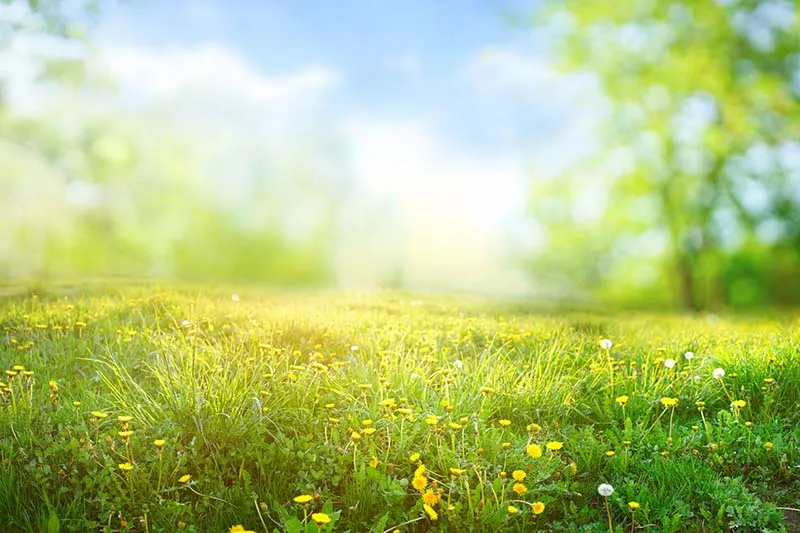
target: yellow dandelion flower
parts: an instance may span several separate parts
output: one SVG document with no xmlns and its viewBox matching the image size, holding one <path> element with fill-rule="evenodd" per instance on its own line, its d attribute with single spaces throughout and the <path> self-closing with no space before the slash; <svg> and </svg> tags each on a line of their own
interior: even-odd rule
<svg viewBox="0 0 800 533">
<path fill-rule="evenodd" d="M 118 435 L 123 438 L 128 438 L 135 432 L 132 430 L 125 430 L 127 431 L 122 431 L 118 432 Z"/>
<path fill-rule="evenodd" d="M 515 481 L 520 482 L 521 482 L 526 478 L 526 474 L 524 471 L 520 470 L 516 470 L 512 472 L 512 477 Z"/>
<path fill-rule="evenodd" d="M 613 457 L 615 455 L 615 451 L 613 450 L 609 450 L 605 452 L 606 456 L 611 457 Z"/>
<path fill-rule="evenodd" d="M 510 505 L 507 508 L 507 512 L 509 515 L 513 515 L 518 513 L 519 509 L 517 507 Z"/>
<path fill-rule="evenodd" d="M 100 419 L 106 418 L 109 415 L 101 411 L 94 411 L 90 414 L 94 417 Z"/>
<path fill-rule="evenodd" d="M 377 458 L 378 457 L 373 456 L 373 457 L 369 462 L 369 466 L 373 468 L 377 468 L 379 462 Z"/>
<path fill-rule="evenodd" d="M 526 430 L 529 432 L 537 433 L 541 431 L 541 427 L 538 423 L 533 423 L 526 426 Z"/>
<path fill-rule="evenodd" d="M 425 419 L 425 423 L 431 426 L 433 426 L 437 425 L 439 421 L 439 417 L 435 415 L 427 415 Z"/>
<path fill-rule="evenodd" d="M 362 437 L 362 435 L 357 431 L 353 431 L 351 435 L 352 440 L 357 441 L 361 439 Z"/>
<path fill-rule="evenodd" d="M 466 469 L 454 468 L 449 468 L 451 475 L 456 476 L 460 476 L 466 474 L 467 470 Z"/>
<path fill-rule="evenodd" d="M 545 509 L 545 505 L 544 503 L 540 501 L 535 501 L 532 507 L 532 510 L 534 515 L 538 515 L 542 513 Z"/>
<path fill-rule="evenodd" d="M 133 420 L 133 418 L 132 416 L 122 415 L 117 417 L 118 421 L 122 423 L 127 423 Z"/>
<path fill-rule="evenodd" d="M 339 424 L 340 420 L 339 418 L 334 418 L 330 417 L 332 418 L 328 418 L 328 422 L 333 425 Z"/>
<path fill-rule="evenodd" d="M 438 503 L 439 499 L 438 495 L 429 488 L 422 496 L 422 500 L 424 504 L 432 505 L 436 505 Z"/>
<path fill-rule="evenodd" d="M 457 423 L 451 422 L 448 425 L 450 429 L 455 431 L 456 430 L 463 429 L 461 428 L 464 427 Z"/>
<path fill-rule="evenodd" d="M 331 517 L 325 513 L 320 512 L 318 513 L 314 513 L 310 516 L 314 522 L 321 525 L 327 524 L 331 522 Z"/>
<path fill-rule="evenodd" d="M 514 483 L 512 488 L 513 492 L 514 492 L 520 496 L 524 495 L 527 491 L 527 489 L 525 485 L 521 483 L 517 482 L 518 483 Z"/>
<path fill-rule="evenodd" d="M 158 448 L 162 448 L 165 444 L 165 440 L 161 439 L 157 439 L 153 441 L 154 446 L 155 446 Z"/>
<path fill-rule="evenodd" d="M 511 425 L 511 421 L 507 419 L 501 419 L 499 422 L 500 426 L 504 427 L 504 428 L 509 426 Z"/>
<path fill-rule="evenodd" d="M 73 406 L 78 407 L 80 407 L 81 403 L 80 401 L 73 401 Z"/>
<path fill-rule="evenodd" d="M 766 451 L 771 451 L 773 447 L 773 443 L 772 443 L 768 441 L 764 444 Z"/>
<path fill-rule="evenodd" d="M 629 398 L 627 395 L 623 395 L 616 398 L 616 402 L 621 406 L 626 406 L 624 405 L 628 402 Z"/>
<path fill-rule="evenodd" d="M 506 450 L 510 448 L 511 444 L 510 442 L 505 442 L 501 443 L 502 450 Z"/>
<path fill-rule="evenodd" d="M 732 402 L 731 406 L 739 409 L 743 408 L 746 406 L 746 402 L 747 401 L 739 399 L 741 400 L 736 400 Z"/>
<path fill-rule="evenodd" d="M 383 407 L 392 408 L 396 406 L 396 402 L 393 398 L 389 398 L 380 402 L 379 405 Z"/>
<path fill-rule="evenodd" d="M 675 407 L 678 402 L 678 398 L 664 397 L 660 399 L 660 403 L 666 408 Z"/>
<path fill-rule="evenodd" d="M 408 459 L 409 459 L 409 462 L 413 463 L 417 462 L 420 458 L 420 454 L 415 452 L 410 455 Z"/>
<path fill-rule="evenodd" d="M 551 451 L 555 452 L 561 450 L 563 447 L 563 443 L 558 441 L 551 441 L 546 443 L 546 448 Z"/>
<path fill-rule="evenodd" d="M 192 478 L 191 474 L 186 474 L 182 476 L 177 480 L 181 483 L 186 483 Z"/>
<path fill-rule="evenodd" d="M 427 504 L 423 504 L 423 508 L 425 512 L 432 521 L 436 521 L 438 519 L 438 515 L 434 509 L 429 505 Z"/>
<path fill-rule="evenodd" d="M 364 429 L 363 432 L 366 435 L 371 435 L 375 433 L 377 431 L 376 428 L 372 427 L 368 427 Z"/>
<path fill-rule="evenodd" d="M 638 502 L 634 501 L 631 501 L 627 503 L 629 507 L 632 511 L 640 508 L 640 504 Z"/>
<path fill-rule="evenodd" d="M 412 486 L 417 490 L 421 492 L 427 487 L 428 483 L 427 478 L 423 476 L 414 476 L 412 482 Z"/>
<path fill-rule="evenodd" d="M 373 423 L 374 422 L 370 419 L 364 419 L 366 420 L 362 420 L 362 425 L 365 426 L 371 426 Z"/>
<path fill-rule="evenodd" d="M 494 389 L 490 387 L 484 386 L 480 388 L 480 392 L 484 394 L 490 394 L 494 392 Z"/>
<path fill-rule="evenodd" d="M 56 381 L 54 380 L 50 380 L 48 383 L 49 388 L 53 390 L 57 390 L 58 389 L 58 385 Z"/>
<path fill-rule="evenodd" d="M 542 451 L 541 447 L 536 444 L 530 444 L 525 447 L 526 452 L 530 457 L 535 458 L 540 458 L 542 455 Z"/>
<path fill-rule="evenodd" d="M 426 469 L 425 465 L 421 464 L 417 467 L 417 468 L 414 473 L 414 477 L 423 476 L 426 470 Z"/>
<path fill-rule="evenodd" d="M 118 465 L 119 469 L 123 471 L 130 471 L 134 469 L 134 467 L 131 463 L 127 462 Z"/>
<path fill-rule="evenodd" d="M 230 528 L 229 533 L 255 533 L 255 531 L 251 530 L 245 530 L 243 526 L 241 525 L 235 525 Z"/>
<path fill-rule="evenodd" d="M 313 496 L 305 494 L 301 494 L 293 498 L 294 502 L 298 503 L 303 504 L 307 503 L 313 500 Z"/>
<path fill-rule="evenodd" d="M 397 411 L 399 413 L 406 416 L 410 416 L 412 413 L 413 412 L 412 409 L 408 408 L 398 408 Z"/>
</svg>

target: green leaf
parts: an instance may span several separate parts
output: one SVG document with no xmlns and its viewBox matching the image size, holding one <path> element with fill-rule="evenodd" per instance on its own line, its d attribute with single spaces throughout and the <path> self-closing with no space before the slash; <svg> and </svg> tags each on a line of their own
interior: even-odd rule
<svg viewBox="0 0 800 533">
<path fill-rule="evenodd" d="M 47 533 L 59 533 L 60 529 L 60 522 L 57 515 L 55 510 L 51 510 L 49 518 L 47 524 L 46 529 Z"/>
</svg>

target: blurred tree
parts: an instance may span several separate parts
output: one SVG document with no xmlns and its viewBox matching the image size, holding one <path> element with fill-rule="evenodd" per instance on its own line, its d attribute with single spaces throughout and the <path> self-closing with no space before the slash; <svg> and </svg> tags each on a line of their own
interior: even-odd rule
<svg viewBox="0 0 800 533">
<path fill-rule="evenodd" d="M 535 180 L 532 213 L 549 235 L 543 253 L 533 259 L 533 269 L 539 277 L 557 274 L 556 281 L 583 289 L 598 287 L 603 295 L 626 299 L 633 293 L 658 301 L 667 299 L 692 310 L 730 305 L 800 302 L 800 253 L 800 46 L 800 19 L 796 2 L 786 0 L 559 0 L 545 4 L 543 21 L 559 25 L 556 48 L 567 70 L 593 72 L 609 102 L 602 134 L 603 149 L 556 178 Z"/>
</svg>

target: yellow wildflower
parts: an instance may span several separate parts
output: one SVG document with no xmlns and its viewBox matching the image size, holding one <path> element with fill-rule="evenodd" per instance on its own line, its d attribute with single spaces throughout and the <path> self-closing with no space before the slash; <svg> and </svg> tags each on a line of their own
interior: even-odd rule
<svg viewBox="0 0 800 533">
<path fill-rule="evenodd" d="M 512 477 L 515 481 L 520 482 L 521 482 L 526 478 L 526 474 L 524 471 L 520 470 L 516 470 L 512 472 Z"/>
<path fill-rule="evenodd" d="M 546 443 L 546 448 L 551 451 L 555 452 L 561 450 L 563 447 L 563 443 L 558 441 L 551 441 Z"/>
<path fill-rule="evenodd" d="M 437 504 L 439 500 L 438 495 L 429 488 L 422 496 L 422 500 L 424 504 L 433 505 Z"/>
<path fill-rule="evenodd" d="M 510 505 L 507 507 L 507 511 L 509 515 L 513 515 L 517 513 L 519 511 L 517 507 Z"/>
<path fill-rule="evenodd" d="M 517 494 L 520 496 L 524 495 L 527 491 L 527 489 L 525 485 L 521 483 L 518 482 L 513 484 L 512 490 Z"/>
<path fill-rule="evenodd" d="M 538 458 L 542 456 L 542 451 L 541 447 L 536 444 L 530 444 L 526 446 L 526 452 L 530 457 L 534 458 Z"/>
<path fill-rule="evenodd" d="M 118 465 L 119 469 L 127 472 L 133 470 L 134 467 L 131 463 L 127 462 Z"/>
<path fill-rule="evenodd" d="M 429 505 L 427 504 L 423 504 L 423 508 L 425 512 L 432 521 L 436 521 L 438 519 L 438 515 L 434 509 Z"/>
<path fill-rule="evenodd" d="M 629 398 L 627 395 L 623 395 L 616 398 L 616 401 L 619 405 L 624 407 L 627 402 L 628 402 Z"/>
<path fill-rule="evenodd" d="M 314 522 L 321 525 L 330 523 L 331 519 L 329 515 L 325 513 L 320 512 L 318 513 L 314 513 L 310 516 Z"/>
<path fill-rule="evenodd" d="M 638 502 L 634 501 L 630 501 L 629 503 L 628 501 L 628 505 L 631 510 L 635 510 L 640 508 L 640 504 Z"/>
<path fill-rule="evenodd" d="M 293 501 L 297 503 L 304 504 L 310 502 L 313 498 L 313 496 L 305 494 L 304 494 L 294 497 Z"/>
<path fill-rule="evenodd" d="M 181 483 L 187 483 L 191 478 L 192 477 L 191 474 L 186 474 L 182 476 L 177 480 Z"/>
<path fill-rule="evenodd" d="M 678 402 L 678 398 L 664 397 L 660 399 L 661 404 L 666 408 L 675 407 Z"/>
<path fill-rule="evenodd" d="M 409 459 L 409 462 L 413 463 L 417 462 L 420 458 L 420 454 L 415 452 L 410 455 L 408 459 Z"/>
<path fill-rule="evenodd" d="M 537 515 L 541 514 L 544 510 L 545 509 L 545 505 L 544 503 L 540 501 L 535 501 L 532 507 L 533 514 Z"/>
</svg>

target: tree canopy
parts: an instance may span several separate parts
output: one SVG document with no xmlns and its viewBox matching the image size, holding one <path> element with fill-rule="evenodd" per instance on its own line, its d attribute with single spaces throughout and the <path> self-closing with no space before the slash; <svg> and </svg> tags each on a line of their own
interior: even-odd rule
<svg viewBox="0 0 800 533">
<path fill-rule="evenodd" d="M 800 142 L 800 23 L 795 2 L 776 0 L 721 0 L 704 2 L 664 0 L 568 0 L 548 3 L 541 13 L 545 24 L 557 20 L 565 30 L 558 33 L 556 50 L 565 70 L 592 71 L 609 103 L 602 132 L 603 147 L 591 157 L 577 162 L 564 175 L 534 182 L 532 214 L 547 231 L 548 242 L 531 263 L 539 279 L 624 300 L 634 298 L 695 308 L 800 302 Z M 579 198 L 589 193 L 594 201 L 593 210 L 580 209 Z"/>
</svg>

